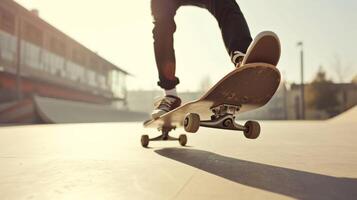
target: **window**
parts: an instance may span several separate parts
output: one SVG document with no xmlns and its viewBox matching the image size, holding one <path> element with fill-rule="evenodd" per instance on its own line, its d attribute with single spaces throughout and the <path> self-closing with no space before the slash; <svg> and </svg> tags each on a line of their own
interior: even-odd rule
<svg viewBox="0 0 357 200">
<path fill-rule="evenodd" d="M 27 66 L 34 68 L 39 69 L 42 67 L 40 63 L 40 59 L 41 49 L 37 46 L 31 43 L 25 41 L 21 43 L 21 62 Z"/>
<path fill-rule="evenodd" d="M 115 97 L 121 98 L 125 98 L 126 94 L 126 76 L 125 74 L 121 72 L 116 70 L 112 70 L 111 73 L 111 81 L 110 79 L 111 85 L 111 89 Z"/>
<path fill-rule="evenodd" d="M 16 41 L 17 41 L 16 37 L 0 30 L 0 56 L 2 59 L 12 62 L 10 61 L 15 61 L 16 51 Z"/>
<path fill-rule="evenodd" d="M 64 58 L 46 50 L 43 50 L 42 55 L 42 65 L 45 71 L 49 72 L 50 74 L 58 76 L 65 77 L 65 71 L 64 67 L 65 63 Z"/>
<path fill-rule="evenodd" d="M 66 73 L 68 76 L 67 78 L 71 79 L 71 80 L 80 82 L 81 83 L 85 83 L 85 69 L 81 66 L 73 62 L 68 61 L 66 65 Z"/>
<path fill-rule="evenodd" d="M 15 34 L 15 16 L 11 13 L 3 8 L 0 7 L 0 29 L 5 31 L 11 34 Z"/>
</svg>

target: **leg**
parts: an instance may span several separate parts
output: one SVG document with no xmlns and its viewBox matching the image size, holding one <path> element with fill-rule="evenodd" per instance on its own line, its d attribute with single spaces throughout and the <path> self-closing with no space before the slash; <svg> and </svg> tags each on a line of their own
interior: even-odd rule
<svg viewBox="0 0 357 200">
<path fill-rule="evenodd" d="M 158 85 L 164 89 L 169 90 L 174 88 L 179 83 L 179 79 L 175 75 L 175 54 L 173 44 L 173 35 L 176 29 L 176 25 L 174 19 L 174 17 L 179 6 L 178 0 L 151 0 L 151 7 L 152 13 L 154 20 L 154 27 L 153 32 L 155 57 L 157 65 L 159 76 L 159 80 Z"/>
<path fill-rule="evenodd" d="M 154 20 L 154 27 L 153 32 L 155 57 L 159 76 L 159 80 L 158 85 L 165 90 L 165 96 L 155 107 L 151 115 L 153 119 L 155 119 L 164 114 L 176 108 L 181 105 L 181 99 L 177 95 L 176 89 L 176 85 L 179 83 L 179 79 L 175 75 L 175 70 L 176 66 L 175 58 L 173 35 L 176 29 L 176 25 L 174 19 L 174 17 L 179 6 L 180 5 L 179 0 L 151 0 L 151 5 L 152 13 Z"/>
<path fill-rule="evenodd" d="M 236 51 L 238 51 L 245 54 L 249 46 L 252 41 L 252 38 L 250 34 L 249 28 L 244 16 L 235 0 L 210 0 L 210 4 L 207 8 L 214 16 L 217 20 L 222 33 L 223 38 L 227 51 L 231 55 Z"/>
</svg>

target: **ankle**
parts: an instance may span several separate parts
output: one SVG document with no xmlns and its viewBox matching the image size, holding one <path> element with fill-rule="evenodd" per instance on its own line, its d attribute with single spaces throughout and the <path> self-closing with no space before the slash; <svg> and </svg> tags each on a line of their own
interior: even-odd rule
<svg viewBox="0 0 357 200">
<path fill-rule="evenodd" d="M 178 97 L 178 96 L 176 88 L 172 88 L 174 89 L 166 90 L 165 91 L 165 96 L 173 96 Z"/>
</svg>

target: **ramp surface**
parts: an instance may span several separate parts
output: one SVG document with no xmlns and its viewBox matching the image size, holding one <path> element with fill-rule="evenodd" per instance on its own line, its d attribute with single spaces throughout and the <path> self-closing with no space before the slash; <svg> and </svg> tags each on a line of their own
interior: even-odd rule
<svg viewBox="0 0 357 200">
<path fill-rule="evenodd" d="M 333 122 L 342 123 L 353 123 L 357 124 L 357 106 L 355 106 L 350 109 L 331 119 L 329 121 Z"/>
<path fill-rule="evenodd" d="M 148 115 L 144 113 L 115 109 L 109 105 L 101 105 L 91 104 L 82 102 L 78 102 L 35 96 L 34 101 L 37 113 L 42 120 L 47 123 L 82 123 L 105 122 L 128 122 L 142 120 L 147 119 Z"/>
<path fill-rule="evenodd" d="M 131 111 L 123 109 L 118 109 L 110 105 L 103 105 L 87 103 L 75 101 L 64 100 L 44 97 L 34 96 L 35 97 L 28 98 L 21 101 L 15 101 L 10 103 L 0 104 L 0 124 L 22 124 L 55 123 L 83 123 L 106 122 L 125 122 L 142 121 L 150 117 L 147 113 Z"/>
<path fill-rule="evenodd" d="M 149 149 L 145 149 L 140 146 L 140 135 L 148 133 L 152 135 L 158 134 L 153 130 L 143 129 L 141 123 L 72 124 L 60 125 L 39 125 L 16 127 L 2 127 L 0 133 L 0 199 L 160 199 L 304 199 L 309 200 L 324 199 L 357 199 L 357 124 L 346 125 L 337 123 L 331 125 L 325 122 L 278 122 L 262 122 L 262 135 L 258 140 L 248 140 L 239 132 L 216 130 L 201 128 L 198 133 L 188 135 L 188 147 L 183 148 L 176 142 L 152 142 Z M 182 133 L 179 129 L 174 135 Z"/>
</svg>

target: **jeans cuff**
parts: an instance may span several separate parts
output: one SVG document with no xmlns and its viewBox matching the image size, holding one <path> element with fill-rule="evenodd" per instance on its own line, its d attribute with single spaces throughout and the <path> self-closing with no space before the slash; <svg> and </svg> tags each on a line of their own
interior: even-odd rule
<svg viewBox="0 0 357 200">
<path fill-rule="evenodd" d="M 174 80 L 161 79 L 159 80 L 161 81 L 157 82 L 158 86 L 159 86 L 164 89 L 167 90 L 169 90 L 175 88 L 177 84 L 178 85 L 180 82 L 179 80 L 176 76 Z"/>
</svg>

